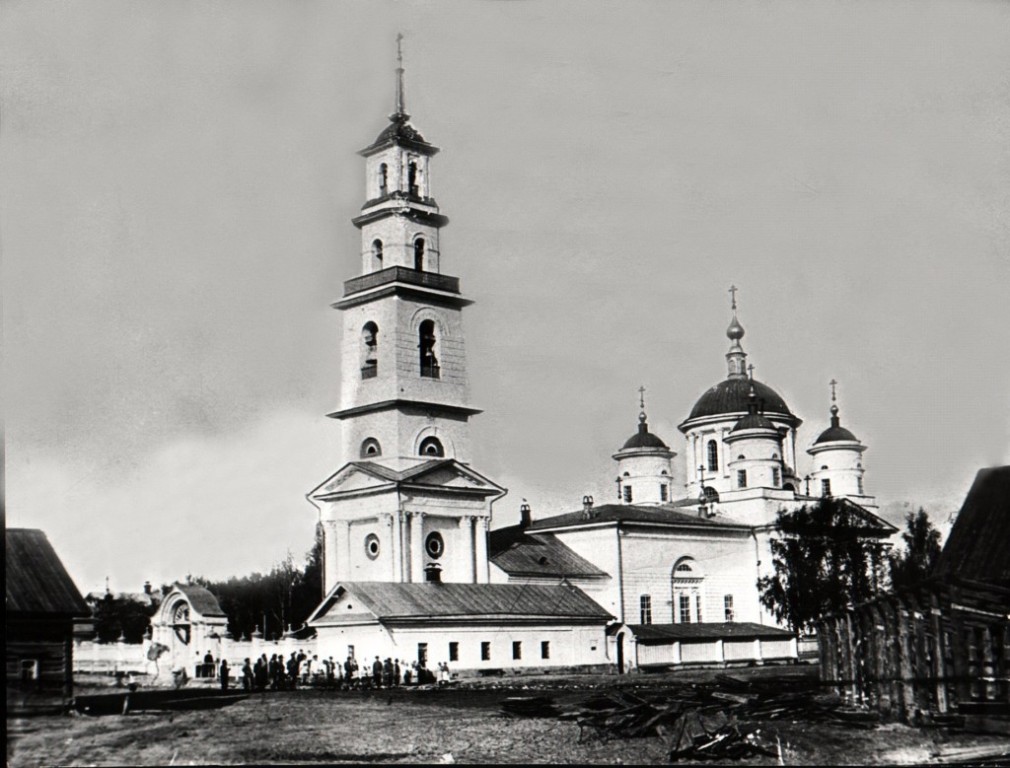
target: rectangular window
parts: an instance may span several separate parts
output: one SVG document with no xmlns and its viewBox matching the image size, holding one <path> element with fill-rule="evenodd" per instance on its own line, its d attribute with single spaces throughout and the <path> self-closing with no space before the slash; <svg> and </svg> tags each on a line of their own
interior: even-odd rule
<svg viewBox="0 0 1010 768">
<path fill-rule="evenodd" d="M 690 606 L 690 596 L 686 594 L 681 594 L 678 601 L 679 611 L 679 619 L 680 623 L 691 623 Z"/>
<path fill-rule="evenodd" d="M 625 485 L 623 488 L 623 499 L 625 503 L 632 503 L 632 489 L 630 485 Z"/>
<path fill-rule="evenodd" d="M 355 653 L 355 646 L 349 644 L 347 647 L 347 656 L 351 658 L 354 658 Z"/>
<path fill-rule="evenodd" d="M 699 623 L 703 621 L 702 616 L 701 603 L 701 599 L 700 594 L 695 594 L 695 606 L 696 610 L 695 621 Z"/>
<path fill-rule="evenodd" d="M 777 467 L 772 469 L 772 483 L 774 487 L 779 487 L 781 482 L 780 477 L 780 471 Z"/>
<path fill-rule="evenodd" d="M 459 652 L 459 643 L 454 641 L 449 643 L 448 656 L 449 654 L 449 661 L 458 661 Z"/>
<path fill-rule="evenodd" d="M 417 656 L 418 664 L 423 667 L 427 665 L 428 657 L 428 647 L 427 643 L 418 643 L 417 650 Z"/>
<path fill-rule="evenodd" d="M 667 502 L 669 499 L 668 485 L 663 482 L 660 486 L 660 494 L 662 502 Z"/>
<path fill-rule="evenodd" d="M 491 644 L 489 641 L 481 642 L 481 660 L 485 661 L 489 661 L 491 658 Z"/>
<path fill-rule="evenodd" d="M 831 497 L 831 484 L 830 479 L 821 479 L 821 493 L 823 497 Z"/>
<path fill-rule="evenodd" d="M 863 479 L 861 476 L 857 478 L 857 491 L 859 495 L 864 495 Z"/>
<path fill-rule="evenodd" d="M 725 621 L 730 622 L 734 621 L 733 595 L 724 595 L 724 605 Z"/>
<path fill-rule="evenodd" d="M 550 645 L 549 641 L 541 641 L 541 659 L 550 659 Z"/>
<path fill-rule="evenodd" d="M 522 656 L 522 645 L 521 641 L 513 641 L 512 646 L 512 658 L 515 660 L 521 660 Z"/>
<path fill-rule="evenodd" d="M 640 624 L 652 624 L 651 596 L 650 595 L 640 595 Z"/>
<path fill-rule="evenodd" d="M 747 488 L 747 471 L 742 469 L 737 471 L 737 488 Z"/>
</svg>

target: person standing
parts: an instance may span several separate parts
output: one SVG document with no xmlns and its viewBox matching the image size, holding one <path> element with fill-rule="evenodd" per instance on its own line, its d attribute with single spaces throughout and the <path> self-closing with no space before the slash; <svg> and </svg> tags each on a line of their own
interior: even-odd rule
<svg viewBox="0 0 1010 768">
<path fill-rule="evenodd" d="M 376 655 L 372 667 L 372 681 L 375 688 L 381 687 L 383 666 L 378 655 Z"/>
<path fill-rule="evenodd" d="M 219 673 L 221 688 L 224 691 L 228 690 L 230 671 L 226 658 L 222 658 L 219 668 Z"/>
<path fill-rule="evenodd" d="M 247 692 L 252 691 L 254 674 L 251 664 L 250 659 L 246 657 L 241 672 L 243 690 Z"/>
</svg>

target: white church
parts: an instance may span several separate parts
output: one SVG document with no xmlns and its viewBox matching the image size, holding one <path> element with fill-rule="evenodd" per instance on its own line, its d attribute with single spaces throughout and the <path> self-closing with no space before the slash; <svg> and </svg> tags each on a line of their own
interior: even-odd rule
<svg viewBox="0 0 1010 768">
<path fill-rule="evenodd" d="M 825 496 L 845 499 L 854 514 L 886 538 L 896 530 L 876 515 L 877 503 L 864 489 L 863 445 L 841 422 L 833 403 L 830 424 L 807 451 L 809 472 L 800 474 L 795 433 L 801 422 L 780 395 L 748 373 L 734 288 L 726 378 L 703 393 L 681 424 L 687 483 L 673 486 L 674 449 L 649 430 L 643 401 L 637 429 L 616 453 L 616 491 L 611 503 L 596 504 L 587 496 L 581 508 L 535 518 L 524 504 L 518 525 L 491 530 L 494 505 L 507 491 L 471 466 L 470 418 L 480 413 L 469 400 L 462 309 L 472 303 L 461 293 L 459 279 L 443 272 L 439 233 L 448 221 L 432 197 L 431 172 L 437 149 L 412 126 L 405 110 L 402 60 L 391 122 L 361 154 L 365 159 L 365 203 L 353 223 L 361 232 L 361 274 L 345 282 L 343 297 L 332 305 L 342 313 L 342 380 L 340 409 L 328 415 L 342 422 L 342 465 L 306 496 L 318 511 L 324 534 L 324 597 L 307 623 L 315 629 L 319 655 L 415 659 L 431 668 L 445 660 L 453 669 L 475 671 L 564 668 L 631 669 L 698 663 L 755 663 L 796 658 L 796 640 L 761 607 L 755 582 L 772 569 L 769 544 L 778 510 L 797 508 Z"/>
</svg>

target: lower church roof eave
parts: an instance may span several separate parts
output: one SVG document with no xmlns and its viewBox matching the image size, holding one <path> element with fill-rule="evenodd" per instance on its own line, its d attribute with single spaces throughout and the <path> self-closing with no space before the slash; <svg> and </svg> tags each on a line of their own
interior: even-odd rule
<svg viewBox="0 0 1010 768">
<path fill-rule="evenodd" d="M 396 398 L 344 409 L 328 413 L 326 417 L 342 420 L 354 416 L 402 407 L 407 408 L 416 408 L 464 416 L 471 416 L 481 414 L 483 410 L 472 407 L 437 403 L 399 398 Z"/>
</svg>

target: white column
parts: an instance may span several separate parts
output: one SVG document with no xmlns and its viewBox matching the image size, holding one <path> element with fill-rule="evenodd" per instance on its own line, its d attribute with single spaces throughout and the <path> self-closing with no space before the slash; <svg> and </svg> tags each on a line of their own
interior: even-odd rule
<svg viewBox="0 0 1010 768">
<path fill-rule="evenodd" d="M 388 530 L 390 545 L 390 576 L 392 581 L 396 582 L 400 581 L 397 567 L 400 559 L 399 535 L 398 524 L 398 512 L 394 513 L 389 513 L 386 523 Z"/>
<path fill-rule="evenodd" d="M 326 521 L 323 523 L 324 537 L 324 589 L 327 594 L 337 582 L 338 545 L 337 543 L 336 524 L 334 521 Z"/>
<path fill-rule="evenodd" d="M 423 524 L 424 513 L 420 512 L 411 512 L 411 519 L 410 555 L 411 567 L 411 581 L 415 583 L 420 583 L 424 581 L 423 564 L 424 555 Z"/>
<path fill-rule="evenodd" d="M 475 544 L 474 524 L 475 520 L 474 516 L 463 515 L 459 521 L 459 527 L 461 531 L 461 542 L 463 550 L 458 557 L 463 565 L 462 575 L 465 583 L 476 583 Z"/>
<path fill-rule="evenodd" d="M 762 665 L 763 663 L 761 642 L 761 638 L 756 638 L 753 642 L 753 653 L 754 659 L 757 665 Z"/>
<path fill-rule="evenodd" d="M 488 518 L 484 517 L 478 517 L 475 521 L 475 535 L 476 573 L 475 583 L 489 583 L 487 540 L 487 528 Z"/>
</svg>

